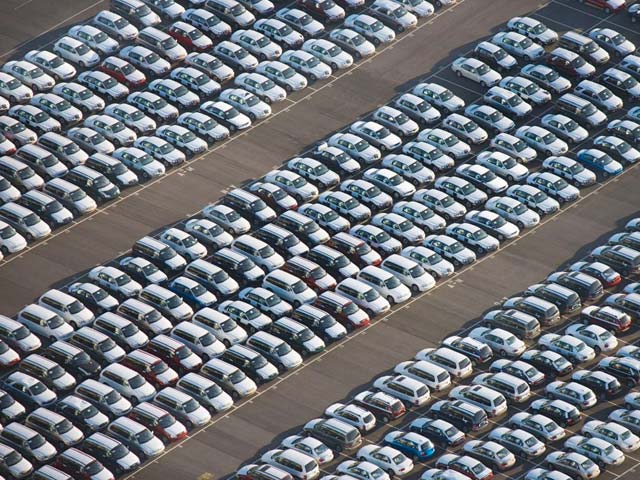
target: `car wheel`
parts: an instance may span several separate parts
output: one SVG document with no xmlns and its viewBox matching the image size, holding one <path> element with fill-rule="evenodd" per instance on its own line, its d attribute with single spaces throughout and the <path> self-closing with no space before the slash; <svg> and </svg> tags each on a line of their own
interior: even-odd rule
<svg viewBox="0 0 640 480">
<path fill-rule="evenodd" d="M 232 391 L 231 394 L 232 399 L 235 401 L 239 399 L 240 397 L 239 393 L 236 391 Z"/>
<path fill-rule="evenodd" d="M 87 64 L 86 66 L 85 62 L 81 61 L 79 61 L 79 66 L 82 68 L 87 68 Z"/>
<path fill-rule="evenodd" d="M 0 246 L 0 251 L 4 257 L 8 256 L 9 252 L 8 248 L 6 246 L 2 246 L 1 248 Z"/>
<path fill-rule="evenodd" d="M 264 97 L 264 101 L 268 104 L 271 105 L 273 103 L 271 99 L 268 97 Z"/>
<path fill-rule="evenodd" d="M 604 10 L 604 11 L 607 15 L 611 14 L 611 9 L 608 7 L 607 6 Z"/>
<path fill-rule="evenodd" d="M 32 234 L 31 233 L 27 233 L 26 236 L 26 240 L 29 242 L 33 242 L 34 240 L 34 238 Z"/>
<path fill-rule="evenodd" d="M 223 343 L 226 348 L 230 348 L 231 344 L 229 340 L 224 338 Z"/>
<path fill-rule="evenodd" d="M 632 388 L 636 385 L 636 382 L 632 379 L 626 379 L 624 383 L 625 383 L 627 387 Z"/>
<path fill-rule="evenodd" d="M 255 122 L 257 118 L 255 114 L 251 112 L 250 111 L 249 116 L 252 122 Z"/>
<path fill-rule="evenodd" d="M 461 262 L 457 259 L 453 259 L 453 263 L 456 268 L 460 268 L 462 266 Z"/>
<path fill-rule="evenodd" d="M 480 81 L 480 85 L 485 88 L 487 87 L 487 85 L 485 81 Z"/>
<path fill-rule="evenodd" d="M 389 417 L 385 415 L 381 419 L 381 423 L 384 424 L 388 423 L 389 421 Z"/>
<path fill-rule="evenodd" d="M 517 224 L 517 225 L 520 230 L 524 230 L 525 226 L 523 222 L 519 221 L 515 223 Z"/>
<path fill-rule="evenodd" d="M 524 55 L 523 58 L 526 62 L 530 62 L 531 59 L 530 58 L 528 55 Z"/>
<path fill-rule="evenodd" d="M 338 70 L 338 65 L 334 62 L 333 61 L 330 65 L 330 66 L 333 71 Z"/>
<path fill-rule="evenodd" d="M 405 28 L 402 26 L 398 26 L 396 30 L 398 32 L 396 33 L 401 33 L 405 31 Z"/>
<path fill-rule="evenodd" d="M 462 77 L 462 74 L 460 70 L 458 70 L 454 73 L 456 73 L 457 77 Z"/>
<path fill-rule="evenodd" d="M 391 295 L 388 295 L 386 298 L 390 305 L 394 305 L 396 303 L 394 299 Z"/>
<path fill-rule="evenodd" d="M 312 73 L 311 74 L 310 72 L 309 77 L 311 81 L 311 82 L 315 82 L 317 79 L 316 75 Z"/>
<path fill-rule="evenodd" d="M 443 213 L 443 216 L 448 223 L 451 219 L 451 216 L 447 213 Z"/>
<path fill-rule="evenodd" d="M 548 149 L 545 153 L 549 156 L 553 155 L 553 152 L 552 151 Z"/>
<path fill-rule="evenodd" d="M 148 181 L 151 178 L 149 173 L 145 171 L 142 172 L 142 177 L 144 181 Z"/>
<path fill-rule="evenodd" d="M 284 87 L 287 93 L 291 93 L 293 89 L 292 88 L 290 85 L 285 85 L 285 87 Z"/>
<path fill-rule="evenodd" d="M 414 284 L 412 286 L 411 284 L 411 289 L 412 293 L 417 295 L 418 294 L 420 293 L 420 289 L 419 289 L 418 285 Z"/>
<path fill-rule="evenodd" d="M 260 53 L 259 56 L 260 60 L 263 61 L 267 60 L 267 56 L 263 53 Z"/>
<path fill-rule="evenodd" d="M 342 451 L 342 447 L 340 445 L 336 445 L 333 450 L 336 454 L 340 454 Z"/>
<path fill-rule="evenodd" d="M 555 399 L 555 395 L 551 392 L 548 392 L 546 395 L 548 399 L 553 400 Z"/>
<path fill-rule="evenodd" d="M 601 352 L 601 348 L 597 346 L 594 346 L 593 349 L 596 355 L 599 355 Z"/>
<path fill-rule="evenodd" d="M 482 247 L 478 247 L 477 249 L 477 253 L 480 255 L 484 255 L 486 252 L 484 248 Z"/>
<path fill-rule="evenodd" d="M 390 470 L 387 470 L 387 472 L 390 478 L 394 477 L 395 473 L 392 469 L 388 469 Z"/>
<path fill-rule="evenodd" d="M 362 55 L 358 52 L 355 52 L 353 56 L 354 56 L 354 59 L 358 61 L 362 59 Z"/>
<path fill-rule="evenodd" d="M 501 242 L 503 242 L 505 239 L 504 235 L 502 234 L 497 234 L 497 239 Z"/>
<path fill-rule="evenodd" d="M 441 0 L 436 0 L 435 5 L 437 8 L 441 8 L 442 6 L 442 4 Z"/>
<path fill-rule="evenodd" d="M 187 420 L 184 423 L 185 426 L 187 430 L 191 430 L 193 427 L 193 425 L 191 421 Z"/>
</svg>

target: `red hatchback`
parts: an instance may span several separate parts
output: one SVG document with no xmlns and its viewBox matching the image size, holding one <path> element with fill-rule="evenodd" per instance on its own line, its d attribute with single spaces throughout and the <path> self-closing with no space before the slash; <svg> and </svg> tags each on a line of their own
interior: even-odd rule
<svg viewBox="0 0 640 480">
<path fill-rule="evenodd" d="M 138 349 L 129 353 L 121 363 L 130 368 L 138 373 L 157 389 L 175 385 L 180 376 L 162 360 L 156 356 L 148 352 Z"/>
<path fill-rule="evenodd" d="M 321 267 L 314 262 L 300 256 L 296 256 L 288 260 L 281 269 L 300 278 L 304 283 L 316 292 L 320 292 L 328 290 L 333 290 L 337 284 L 336 280 Z"/>
<path fill-rule="evenodd" d="M 624 10 L 626 5 L 626 0 L 578 0 L 582 3 L 598 8 L 602 9 L 608 14 L 612 13 L 616 13 Z"/>
<path fill-rule="evenodd" d="M 177 21 L 169 27 L 168 32 L 179 44 L 188 49 L 202 52 L 210 50 L 213 46 L 212 40 L 201 32 L 198 28 L 182 21 Z"/>
<path fill-rule="evenodd" d="M 359 328 L 365 327 L 370 324 L 370 319 L 367 313 L 362 310 L 354 303 L 350 300 L 332 291 L 327 291 L 319 295 L 314 305 L 330 314 L 349 331 Z"/>
<path fill-rule="evenodd" d="M 142 402 L 133 408 L 128 415 L 128 417 L 147 427 L 150 431 L 165 443 L 170 443 L 184 439 L 187 435 L 186 427 L 178 421 L 172 415 L 156 405 L 146 402 Z"/>
<path fill-rule="evenodd" d="M 111 76 L 128 87 L 134 88 L 143 86 L 147 80 L 145 75 L 128 62 L 118 57 L 111 56 L 105 59 L 98 68 L 105 73 Z"/>
</svg>

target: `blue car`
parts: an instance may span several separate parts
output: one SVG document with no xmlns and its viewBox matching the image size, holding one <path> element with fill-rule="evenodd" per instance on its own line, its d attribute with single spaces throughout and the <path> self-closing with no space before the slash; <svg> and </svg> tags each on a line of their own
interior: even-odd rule
<svg viewBox="0 0 640 480">
<path fill-rule="evenodd" d="M 426 417 L 422 417 L 413 421 L 410 426 L 411 431 L 425 436 L 435 443 L 445 447 L 461 445 L 465 439 L 465 434 L 450 423 L 446 421 L 438 419 L 433 419 Z"/>
<path fill-rule="evenodd" d="M 387 434 L 384 438 L 384 443 L 400 451 L 415 461 L 427 459 L 435 454 L 435 448 L 432 441 L 422 435 L 415 432 L 410 432 L 394 431 Z"/>
<path fill-rule="evenodd" d="M 170 282 L 167 287 L 171 291 L 183 298 L 183 300 L 197 309 L 212 306 L 217 300 L 216 296 L 199 283 L 194 280 L 183 276 L 179 276 Z"/>
<path fill-rule="evenodd" d="M 577 157 L 577 161 L 589 168 L 606 176 L 617 175 L 621 173 L 624 167 L 617 161 L 613 159 L 606 153 L 597 149 L 583 149 L 578 152 Z"/>
</svg>

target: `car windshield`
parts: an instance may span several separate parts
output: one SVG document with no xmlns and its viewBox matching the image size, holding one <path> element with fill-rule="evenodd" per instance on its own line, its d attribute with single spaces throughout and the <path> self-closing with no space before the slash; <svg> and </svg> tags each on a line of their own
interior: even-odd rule
<svg viewBox="0 0 640 480">
<path fill-rule="evenodd" d="M 16 231 L 10 226 L 8 226 L 0 230 L 0 238 L 4 239 L 5 240 L 9 239 L 16 235 Z"/>
<path fill-rule="evenodd" d="M 182 305 L 183 303 L 182 299 L 178 296 L 174 295 L 168 299 L 166 305 L 170 308 L 176 308 Z"/>
<path fill-rule="evenodd" d="M 364 293 L 364 297 L 367 302 L 371 302 L 376 300 L 380 297 L 379 296 L 378 292 L 373 289 L 369 289 L 368 291 Z"/>
<path fill-rule="evenodd" d="M 463 129 L 467 132 L 472 132 L 478 129 L 479 128 L 477 124 L 475 122 L 469 121 L 464 124 Z"/>
<path fill-rule="evenodd" d="M 121 394 L 114 390 L 112 390 L 105 396 L 105 400 L 107 404 L 111 405 L 121 400 L 122 399 Z"/>
<path fill-rule="evenodd" d="M 115 343 L 112 339 L 108 338 L 107 338 L 99 344 L 99 348 L 101 352 L 107 352 L 117 347 Z"/>
<path fill-rule="evenodd" d="M 371 252 L 371 247 L 367 244 L 363 242 L 358 245 L 355 249 L 357 254 L 361 256 L 367 254 Z"/>
<path fill-rule="evenodd" d="M 638 81 L 633 78 L 633 77 L 630 76 L 621 82 L 623 87 L 628 89 L 636 87 L 638 85 Z"/>
<path fill-rule="evenodd" d="M 33 226 L 37 224 L 41 221 L 39 217 L 35 214 L 31 213 L 24 217 L 23 222 L 28 226 Z"/>
<path fill-rule="evenodd" d="M 148 429 L 145 428 L 135 435 L 137 441 L 141 444 L 146 443 L 152 440 L 154 436 L 153 435 Z M 191 410 L 187 410 L 186 405 L 185 406 L 185 411 L 189 411 Z M 189 401 L 196 402 L 193 399 Z"/>
<path fill-rule="evenodd" d="M 164 108 L 167 104 L 167 103 L 164 99 L 158 98 L 153 103 L 153 105 L 154 109 L 158 110 Z"/>
<path fill-rule="evenodd" d="M 285 355 L 291 352 L 291 347 L 286 343 L 284 342 L 278 346 L 275 350 L 278 355 L 281 356 Z"/>
<path fill-rule="evenodd" d="M 608 89 L 603 89 L 598 95 L 598 97 L 602 100 L 606 100 L 612 97 L 613 96 L 612 92 Z"/>
<path fill-rule="evenodd" d="M 81 44 L 77 46 L 75 50 L 79 55 L 83 55 L 87 54 L 90 50 L 85 44 Z"/>
<path fill-rule="evenodd" d="M 480 229 L 473 233 L 473 238 L 476 240 L 481 240 L 487 238 L 488 235 L 487 234 L 484 230 Z"/>
<path fill-rule="evenodd" d="M 250 361 L 251 366 L 255 369 L 259 369 L 264 367 L 268 364 L 267 363 L 266 359 L 261 355 L 259 355 L 255 357 Z"/>
<path fill-rule="evenodd" d="M 177 42 L 174 38 L 170 37 L 162 41 L 160 44 L 163 49 L 166 50 L 173 48 L 177 46 Z"/>
<path fill-rule="evenodd" d="M 482 182 L 488 182 L 493 180 L 497 177 L 496 176 L 493 172 L 489 171 L 487 171 L 479 177 Z"/>
<path fill-rule="evenodd" d="M 472 184 L 468 183 L 461 187 L 462 192 L 466 195 L 468 195 L 476 191 L 476 189 Z"/>
<path fill-rule="evenodd" d="M 448 196 L 445 197 L 444 197 L 440 200 L 440 204 L 444 207 L 448 207 L 453 205 L 455 203 L 452 197 Z"/>
<path fill-rule="evenodd" d="M 146 382 L 142 376 L 140 375 L 135 375 L 129 379 L 129 386 L 135 389 L 142 387 Z"/>
<path fill-rule="evenodd" d="M 479 65 L 476 69 L 477 74 L 482 75 L 483 75 L 489 72 L 490 70 L 490 68 L 485 64 L 481 64 L 483 65 Z"/>
<path fill-rule="evenodd" d="M 35 173 L 30 167 L 26 167 L 21 169 L 18 171 L 18 177 L 23 180 L 29 179 L 35 175 Z"/>
<path fill-rule="evenodd" d="M 389 275 L 391 276 L 383 283 L 385 284 L 387 288 L 396 288 L 400 286 L 401 284 L 397 277 L 393 275 Z"/>
<path fill-rule="evenodd" d="M 240 15 L 246 11 L 246 10 L 242 5 L 238 4 L 233 7 L 230 10 L 233 16 L 234 15 L 235 16 Z"/>
<path fill-rule="evenodd" d="M 258 318 L 261 314 L 258 310 L 252 307 L 248 310 L 244 312 L 245 316 L 248 320 L 252 320 Z"/>
<path fill-rule="evenodd" d="M 485 468 L 486 468 L 483 464 L 479 463 L 472 465 L 471 469 L 475 474 L 479 474 L 483 472 L 484 472 Z"/>
<path fill-rule="evenodd" d="M 298 336 L 300 340 L 305 342 L 310 340 L 314 338 L 315 336 L 313 332 L 309 329 L 307 328 L 303 328 L 298 334 Z"/>
<path fill-rule="evenodd" d="M 290 248 L 295 246 L 299 244 L 300 240 L 296 237 L 294 235 L 290 235 L 283 239 L 283 244 L 286 248 Z"/>
<path fill-rule="evenodd" d="M 176 254 L 170 247 L 167 247 L 162 249 L 159 255 L 160 260 L 168 260 L 173 258 Z"/>
<path fill-rule="evenodd" d="M 182 347 L 181 347 L 176 350 L 176 357 L 181 360 L 183 360 L 190 357 L 192 353 L 186 346 Z"/>
<path fill-rule="evenodd" d="M 499 61 L 500 60 L 504 59 L 508 55 L 506 51 L 503 49 L 497 49 L 494 53 L 493 55 L 495 59 Z"/>
<path fill-rule="evenodd" d="M 99 413 L 96 407 L 92 405 L 89 405 L 81 412 L 81 416 L 86 419 L 95 417 L 95 416 L 99 414 Z"/>
<path fill-rule="evenodd" d="M 616 44 L 614 45 L 619 45 L 625 42 L 626 40 L 626 39 L 623 35 L 619 34 L 617 34 L 612 37 L 611 38 L 612 43 Z"/>
<path fill-rule="evenodd" d="M 349 303 L 344 304 L 342 308 L 342 312 L 343 312 L 347 315 L 351 315 L 356 313 L 359 311 L 359 307 L 355 304 L 351 302 L 347 302 Z"/>
<path fill-rule="evenodd" d="M 139 331 L 138 327 L 134 324 L 133 323 L 129 323 L 124 326 L 123 326 L 121 330 L 123 335 L 126 337 L 130 337 L 137 334 Z"/>
<path fill-rule="evenodd" d="M 233 52 L 233 55 L 238 59 L 243 59 L 249 55 L 249 52 L 243 48 L 239 48 Z"/>
<path fill-rule="evenodd" d="M 168 365 L 164 362 L 160 361 L 160 362 L 153 363 L 151 367 L 151 371 L 156 374 L 161 374 L 167 371 L 168 369 Z"/>
<path fill-rule="evenodd" d="M 527 210 L 527 207 L 520 203 L 521 204 L 518 204 L 513 207 L 513 211 L 518 215 L 524 214 Z"/>
<path fill-rule="evenodd" d="M 448 135 L 444 140 L 445 144 L 450 147 L 451 147 L 457 144 L 460 141 L 453 135 Z"/>
<path fill-rule="evenodd" d="M 546 133 L 542 138 L 544 144 L 549 145 L 556 141 L 558 139 L 557 138 L 554 134 L 550 133 Z"/>
<path fill-rule="evenodd" d="M 34 117 L 37 122 L 40 123 L 47 121 L 50 118 L 48 114 L 44 112 L 38 112 Z"/>
<path fill-rule="evenodd" d="M 292 287 L 293 292 L 297 294 L 304 292 L 307 288 L 303 282 L 299 281 L 295 283 L 294 284 Z"/>
<path fill-rule="evenodd" d="M 586 62 L 582 57 L 578 56 L 576 56 L 570 63 L 572 66 L 578 68 L 583 66 L 587 63 Z"/>
<path fill-rule="evenodd" d="M 558 180 L 554 182 L 554 188 L 558 191 L 559 191 L 567 187 L 568 185 L 568 184 L 565 180 L 561 179 L 558 179 Z"/>
</svg>

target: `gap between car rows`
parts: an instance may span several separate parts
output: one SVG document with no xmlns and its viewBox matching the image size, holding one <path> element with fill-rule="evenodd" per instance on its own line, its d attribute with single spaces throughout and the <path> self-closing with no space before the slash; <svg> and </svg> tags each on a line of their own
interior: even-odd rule
<svg viewBox="0 0 640 480">
<path fill-rule="evenodd" d="M 286 99 L 292 102 L 286 107 L 273 113 L 263 121 L 252 125 L 247 129 L 234 135 L 233 137 L 216 144 L 201 154 L 195 156 L 184 165 L 170 170 L 164 175 L 151 180 L 131 191 L 122 195 L 112 202 L 83 217 L 73 221 L 66 227 L 59 229 L 41 241 L 29 245 L 23 250 L 0 261 L 0 269 L 4 268 L 12 262 L 34 250 L 46 245 L 50 240 L 68 232 L 75 227 L 92 219 L 96 216 L 104 213 L 130 198 L 138 195 L 145 190 L 177 174 L 184 174 L 193 165 L 219 149 L 224 148 L 230 143 L 249 134 L 255 129 L 267 124 L 278 115 L 288 112 L 290 108 L 310 99 L 316 93 L 332 86 L 336 81 L 369 63 L 378 56 L 392 49 L 394 45 L 406 38 L 411 38 L 409 34 L 430 25 L 438 18 L 452 11 L 469 0 L 459 0 L 456 4 L 433 14 L 425 22 L 421 23 L 411 31 L 398 36 L 395 41 L 385 45 L 381 45 L 371 56 L 356 63 L 352 67 L 337 74 L 332 74 L 329 80 L 296 100 Z M 55 42 L 51 41 L 46 46 Z"/>
</svg>

